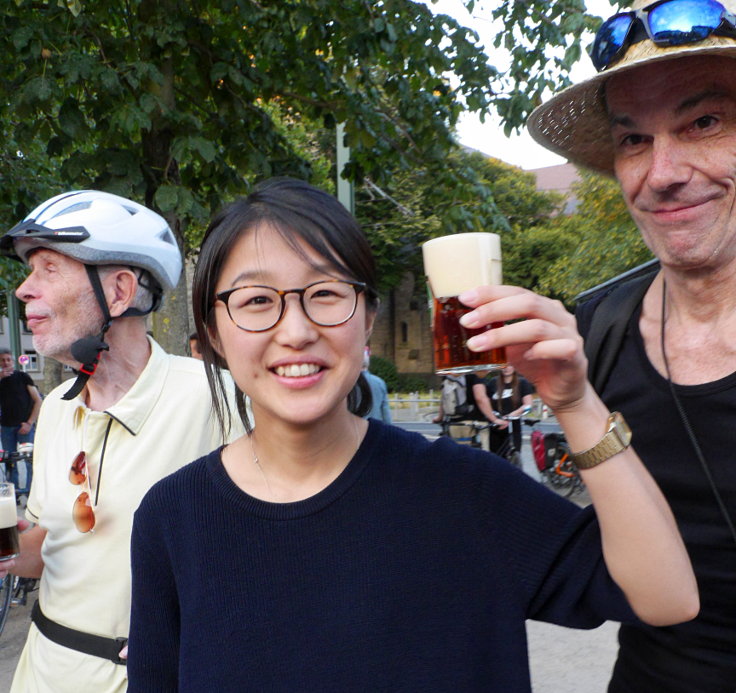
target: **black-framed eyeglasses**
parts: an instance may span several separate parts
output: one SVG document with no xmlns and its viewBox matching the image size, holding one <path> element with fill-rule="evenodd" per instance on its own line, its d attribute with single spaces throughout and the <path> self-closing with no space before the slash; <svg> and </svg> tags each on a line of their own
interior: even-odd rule
<svg viewBox="0 0 736 693">
<path fill-rule="evenodd" d="M 699 42 L 712 35 L 736 38 L 736 16 L 716 0 L 659 0 L 641 9 L 616 14 L 603 23 L 598 32 L 590 52 L 595 67 L 599 72 L 616 63 L 625 53 L 629 46 L 647 39 L 659 46 L 674 46 Z"/>
<path fill-rule="evenodd" d="M 251 332 L 260 332 L 269 330 L 277 325 L 285 313 L 285 296 L 291 293 L 297 294 L 303 311 L 309 320 L 318 326 L 329 327 L 341 325 L 350 320 L 355 313 L 359 294 L 367 289 L 365 283 L 345 280 L 334 279 L 315 282 L 304 287 L 282 290 L 263 285 L 250 285 L 233 288 L 216 294 L 215 299 L 224 302 L 230 318 L 238 328 Z"/>
</svg>

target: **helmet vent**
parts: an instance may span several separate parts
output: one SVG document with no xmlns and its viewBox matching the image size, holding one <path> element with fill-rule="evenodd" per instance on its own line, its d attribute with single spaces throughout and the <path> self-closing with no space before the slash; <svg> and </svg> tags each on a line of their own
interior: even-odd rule
<svg viewBox="0 0 736 693">
<path fill-rule="evenodd" d="M 175 239 L 172 232 L 167 227 L 159 236 L 160 239 L 174 246 L 174 247 L 178 247 Z"/>
<path fill-rule="evenodd" d="M 83 211 L 89 209 L 92 203 L 89 201 L 84 202 L 79 202 L 64 208 L 49 218 L 55 218 L 63 216 L 67 214 L 75 213 L 79 211 Z"/>
</svg>

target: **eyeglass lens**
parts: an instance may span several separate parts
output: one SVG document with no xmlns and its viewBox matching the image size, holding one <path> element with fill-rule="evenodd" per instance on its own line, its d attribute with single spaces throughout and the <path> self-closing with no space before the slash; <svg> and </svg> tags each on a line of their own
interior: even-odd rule
<svg viewBox="0 0 736 693">
<path fill-rule="evenodd" d="M 651 8 L 645 8 L 637 12 L 628 12 L 615 15 L 602 25 L 596 37 L 591 54 L 594 65 L 599 71 L 607 67 L 618 59 L 630 36 L 632 26 L 637 16 L 648 25 L 648 37 L 658 45 L 678 45 L 703 40 L 719 28 L 724 18 L 725 8 L 715 0 L 668 0 Z"/>
<path fill-rule="evenodd" d="M 283 302 L 289 291 L 281 292 L 271 287 L 261 286 L 248 286 L 236 289 L 228 296 L 228 309 L 231 317 L 238 326 L 247 330 L 259 331 L 269 329 L 278 323 L 284 310 Z M 351 283 L 340 281 L 327 281 L 314 284 L 304 288 L 301 301 L 304 310 L 308 318 L 317 324 L 324 326 L 334 326 L 347 321 L 353 315 L 357 300 L 356 288 Z"/>
<path fill-rule="evenodd" d="M 76 529 L 82 533 L 90 532 L 95 527 L 95 517 L 88 491 L 82 491 L 75 501 L 72 510 L 72 516 Z M 74 485 L 80 485 L 85 483 L 88 477 L 87 470 L 86 453 L 82 450 L 75 457 L 70 468 L 69 475 L 69 481 Z"/>
</svg>

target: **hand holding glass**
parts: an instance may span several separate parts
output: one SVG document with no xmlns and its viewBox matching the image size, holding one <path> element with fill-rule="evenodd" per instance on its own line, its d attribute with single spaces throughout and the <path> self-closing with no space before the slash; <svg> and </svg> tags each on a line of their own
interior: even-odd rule
<svg viewBox="0 0 736 693">
<path fill-rule="evenodd" d="M 506 363 L 505 349 L 499 348 L 484 352 L 474 352 L 467 348 L 467 340 L 473 336 L 502 325 L 502 323 L 471 329 L 463 327 L 459 322 L 459 318 L 471 310 L 459 302 L 457 296 L 465 291 L 483 285 L 501 284 L 501 253 L 499 235 L 490 233 L 464 233 L 435 238 L 422 245 L 425 272 L 433 299 L 433 330 L 435 369 L 438 374 L 458 374 L 502 368 Z"/>
<path fill-rule="evenodd" d="M 7 560 L 18 556 L 20 552 L 19 543 L 19 537 L 17 525 L 18 520 L 17 516 L 15 490 L 13 483 L 4 482 L 0 484 L 0 561 Z"/>
</svg>

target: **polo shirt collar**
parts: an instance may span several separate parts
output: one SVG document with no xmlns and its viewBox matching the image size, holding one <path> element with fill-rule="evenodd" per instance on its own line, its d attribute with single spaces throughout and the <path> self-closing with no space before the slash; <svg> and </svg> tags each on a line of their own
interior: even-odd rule
<svg viewBox="0 0 736 693">
<path fill-rule="evenodd" d="M 151 347 L 151 352 L 148 362 L 136 381 L 128 392 L 117 402 L 104 412 L 117 421 L 131 433 L 137 435 L 156 405 L 165 382 L 168 372 L 169 362 L 166 353 L 149 335 L 148 339 Z M 79 410 L 86 409 L 82 397 L 83 393 L 75 399 Z"/>
</svg>

